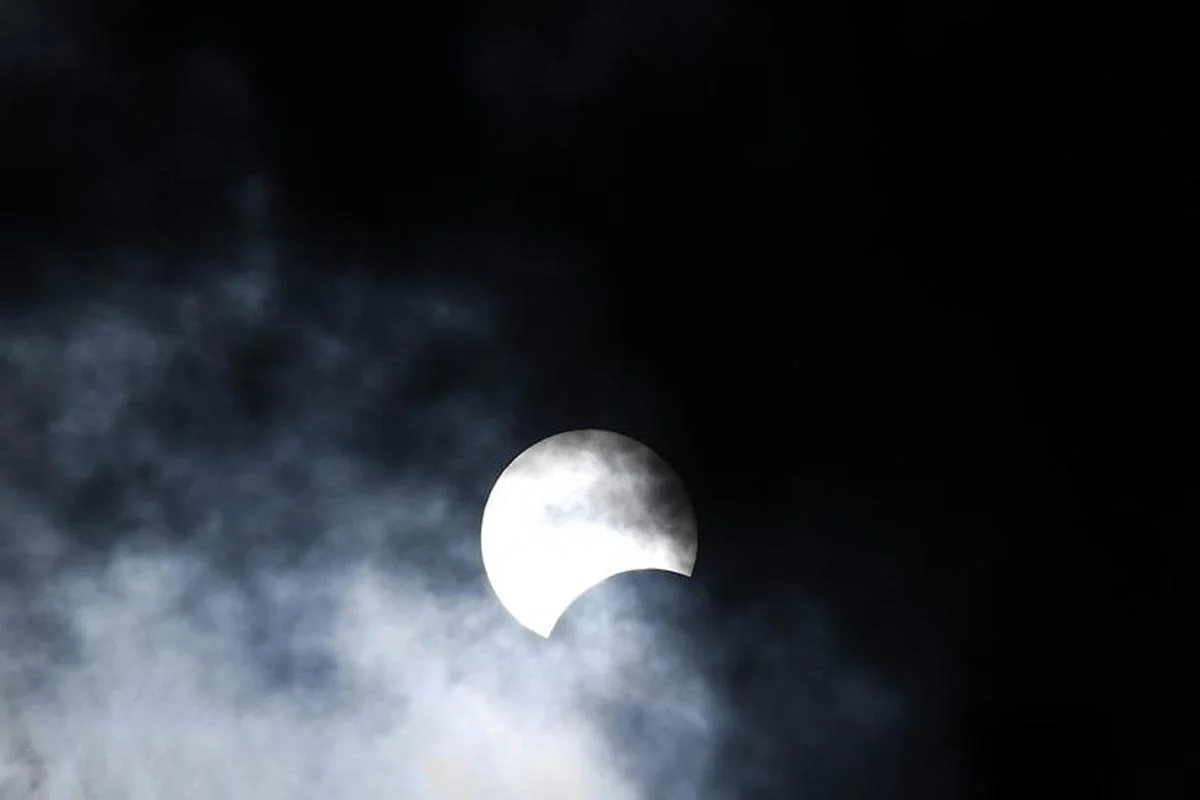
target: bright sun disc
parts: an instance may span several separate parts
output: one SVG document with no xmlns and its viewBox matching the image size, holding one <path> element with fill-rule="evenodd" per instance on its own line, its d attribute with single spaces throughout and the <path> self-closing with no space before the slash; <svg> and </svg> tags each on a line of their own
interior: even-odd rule
<svg viewBox="0 0 1200 800">
<path fill-rule="evenodd" d="M 568 607 L 591 588 L 616 574 L 634 570 L 658 569 L 690 577 L 695 563 L 697 545 L 695 516 L 679 478 L 653 451 L 631 438 L 607 431 L 581 430 L 558 434 L 536 443 L 511 462 L 496 481 L 484 509 L 481 534 L 483 565 L 498 599 L 520 624 L 546 638 Z"/>
</svg>

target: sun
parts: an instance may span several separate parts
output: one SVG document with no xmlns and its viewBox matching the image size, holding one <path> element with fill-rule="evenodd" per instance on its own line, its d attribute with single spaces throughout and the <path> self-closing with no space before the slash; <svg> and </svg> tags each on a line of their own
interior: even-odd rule
<svg viewBox="0 0 1200 800">
<path fill-rule="evenodd" d="M 540 441 L 517 457 L 499 476 L 484 508 L 481 530 L 481 550 L 485 571 L 500 602 L 520 624 L 544 637 L 549 637 L 559 619 L 575 600 L 610 577 L 627 571 L 657 569 L 690 577 L 696 556 L 696 527 L 690 504 L 661 504 L 659 485 L 665 481 L 682 493 L 681 482 L 663 461 L 645 446 L 625 436 L 608 431 L 586 430 L 565 432 Z"/>
</svg>

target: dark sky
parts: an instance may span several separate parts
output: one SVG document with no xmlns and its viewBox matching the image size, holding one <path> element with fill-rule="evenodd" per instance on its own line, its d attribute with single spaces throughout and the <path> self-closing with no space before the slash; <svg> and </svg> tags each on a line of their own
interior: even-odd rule
<svg viewBox="0 0 1200 800">
<path fill-rule="evenodd" d="M 702 536 L 695 578 L 663 590 L 688 609 L 677 632 L 735 716 L 716 756 L 719 797 L 839 798 L 1182 797 L 1187 773 L 1200 770 L 1194 714 L 1186 531 L 1196 529 L 1194 294 L 1183 288 L 1198 255 L 1196 128 L 1186 125 L 1188 45 L 1181 22 L 1054 5 L 1035 14 L 987 3 L 820 4 L 666 0 L 382 5 L 352 1 L 297 9 L 269 3 L 4 3 L 0 8 L 0 248 L 9 331 L 64 330 L 99 298 L 145 296 L 160 312 L 232 252 L 271 263 L 293 327 L 253 329 L 220 362 L 221 406 L 177 399 L 160 411 L 169 441 L 248 442 L 279 421 L 281 375 L 310 355 L 289 332 L 310 324 L 354 331 L 349 341 L 386 341 L 411 312 L 386 300 L 423 292 L 492 310 L 483 340 L 437 334 L 411 341 L 392 407 L 346 411 L 336 390 L 316 398 L 350 420 L 342 445 L 386 475 L 437 477 L 479 501 L 517 445 L 572 427 L 610 427 L 646 442 L 678 470 L 694 499 Z M 136 469 L 65 479 L 61 467 L 28 468 L 14 439 L 2 439 L 5 489 L 92 521 L 114 514 Z M 898 699 L 903 722 L 849 735 L 819 699 L 858 674 L 858 664 Z M 111 526 L 68 522 L 69 535 L 102 550 L 119 537 Z M 814 666 L 812 608 L 838 651 Z M 473 441 L 472 426 L 504 415 L 508 439 Z M 204 367 L 184 364 L 166 376 L 186 387 Z M 445 430 L 422 417 L 427 408 L 449 408 Z M 368 382 L 350 366 L 339 381 Z M 359 299 L 329 309 L 339 291 Z"/>
</svg>

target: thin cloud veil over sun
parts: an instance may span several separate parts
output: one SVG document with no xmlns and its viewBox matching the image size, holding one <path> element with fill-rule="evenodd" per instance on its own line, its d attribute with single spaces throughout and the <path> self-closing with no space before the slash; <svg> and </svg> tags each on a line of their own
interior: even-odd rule
<svg viewBox="0 0 1200 800">
<path fill-rule="evenodd" d="M 558 434 L 532 445 L 505 468 L 490 492 L 482 517 L 481 544 L 483 566 L 498 599 L 521 624 L 542 636 L 549 637 L 562 614 L 585 592 L 621 572 L 656 569 L 690 576 L 696 554 L 696 528 L 694 515 L 678 478 L 666 463 L 641 443 L 610 431 L 577 430 Z M 670 485 L 673 503 L 663 500 L 663 487 Z"/>
</svg>

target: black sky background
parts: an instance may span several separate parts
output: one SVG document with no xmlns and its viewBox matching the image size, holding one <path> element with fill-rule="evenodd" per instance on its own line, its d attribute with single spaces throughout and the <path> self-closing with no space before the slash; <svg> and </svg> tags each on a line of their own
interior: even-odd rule
<svg viewBox="0 0 1200 800">
<path fill-rule="evenodd" d="M 721 608 L 750 610 L 780 639 L 789 636 L 788 589 L 799 586 L 834 610 L 856 654 L 934 699 L 904 768 L 832 790 L 831 797 L 935 797 L 918 764 L 923 752 L 955 752 L 968 797 L 1180 797 L 1197 760 L 1192 673 L 1188 536 L 1195 531 L 1193 295 L 1183 287 L 1197 260 L 1195 127 L 1186 124 L 1186 38 L 1179 22 L 1058 4 L 1034 14 L 992 4 L 655 3 L 449 3 L 386 7 L 356 1 L 299 9 L 252 3 L 112 4 L 64 11 L 111 70 L 51 80 L 31 63 L 58 58 L 54 36 L 28 38 L 46 53 L 11 60 L 0 89 L 0 224 L 7 309 L 109 279 L 101 272 L 58 266 L 99 247 L 146 245 L 181 254 L 173 270 L 245 232 L 230 223 L 221 175 L 255 165 L 271 188 L 273 231 L 310 270 L 362 270 L 383 286 L 429 268 L 439 279 L 486 286 L 519 310 L 504 351 L 527 352 L 536 410 L 528 440 L 569 427 L 612 427 L 646 442 L 678 469 L 694 498 L 703 534 L 693 590 Z M 169 172 L 154 153 L 190 125 L 178 102 L 184 61 L 213 87 L 231 62 L 252 89 L 239 112 L 236 80 Z M 463 247 L 462 230 L 485 231 L 507 256 L 414 268 L 431 247 Z M 458 363 L 453 350 L 428 354 L 428 390 L 489 364 Z M 749 656 L 726 671 L 732 694 L 755 695 L 759 665 Z M 108 164 L 145 162 L 145 180 L 113 186 Z M 382 460 L 416 433 L 395 429 L 376 442 Z M 247 380 L 278 358 L 268 345 L 247 359 Z M 765 731 L 791 730 L 766 707 L 755 711 Z M 168 283 L 179 275 L 149 267 L 144 279 Z M 564 325 L 574 333 L 568 349 L 555 336 Z"/>
</svg>

